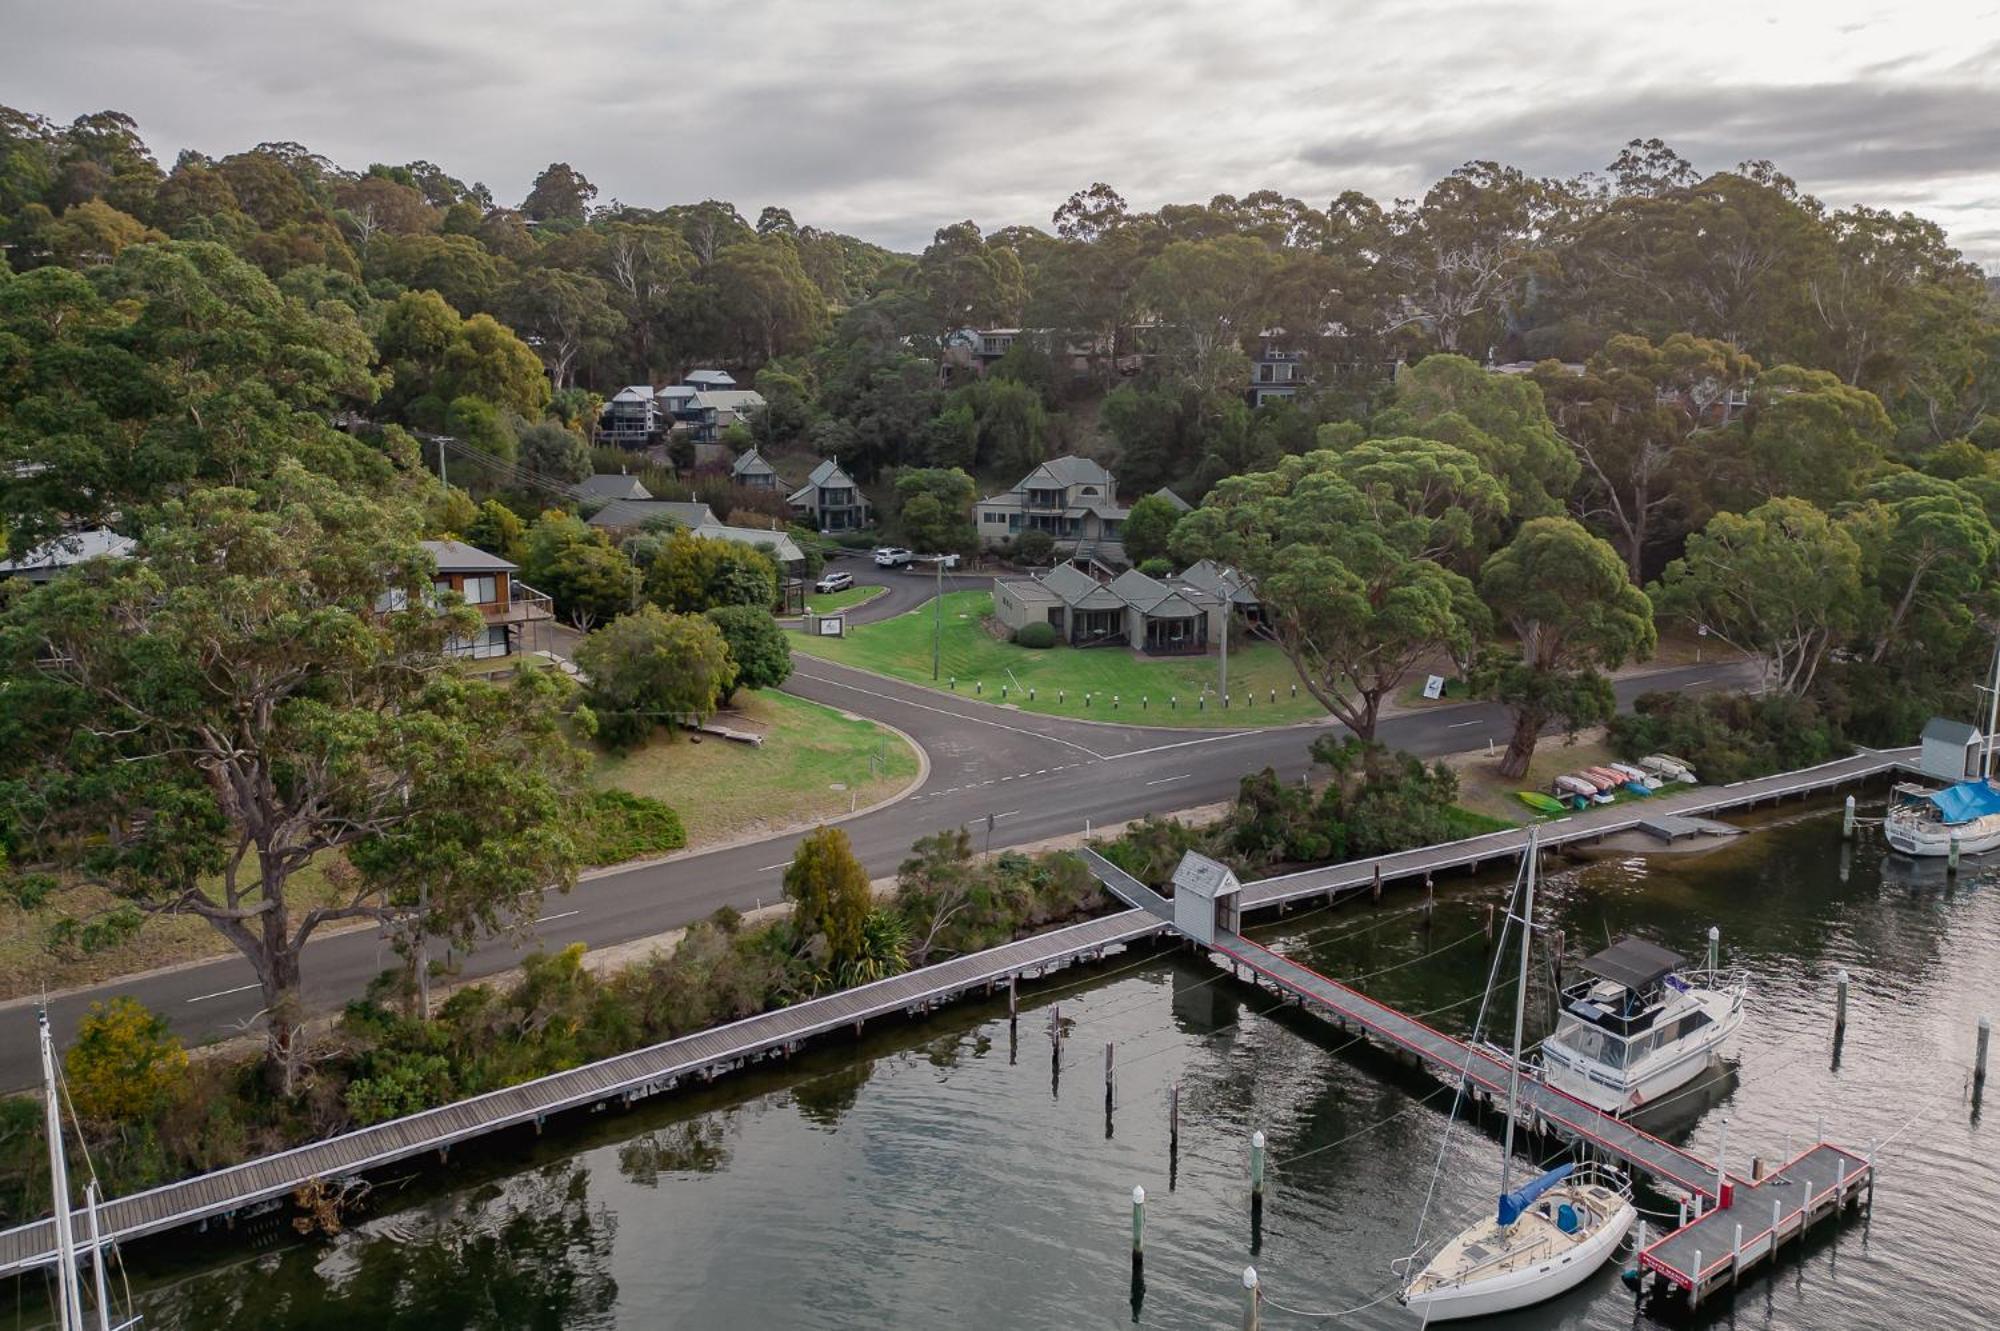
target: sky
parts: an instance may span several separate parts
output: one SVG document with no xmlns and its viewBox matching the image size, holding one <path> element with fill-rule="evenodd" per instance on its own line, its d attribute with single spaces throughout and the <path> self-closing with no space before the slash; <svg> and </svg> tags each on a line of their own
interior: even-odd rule
<svg viewBox="0 0 2000 1331">
<path fill-rule="evenodd" d="M 912 251 L 953 220 L 1044 226 L 1070 192 L 1102 179 L 1139 209 L 1270 188 L 1320 206 L 1350 187 L 1384 200 L 1415 195 L 1463 161 L 1489 158 L 1558 177 L 1603 168 L 1629 138 L 1662 137 L 1705 171 L 1765 157 L 1827 203 L 1911 210 L 1941 223 L 1966 254 L 2000 273 L 2000 0 L 1879 0 L 1444 3 L 1439 0 L 1225 0 L 1004 0 L 1000 3 L 533 0 L 0 0 L 0 102 L 65 120 L 104 108 L 132 113 L 164 166 L 185 146 L 220 155 L 266 140 L 296 140 L 348 167 L 424 158 L 514 204 L 548 161 L 568 161 L 611 199 L 648 207 L 722 197 L 753 219 L 766 203 L 787 206 L 798 220 Z"/>
</svg>

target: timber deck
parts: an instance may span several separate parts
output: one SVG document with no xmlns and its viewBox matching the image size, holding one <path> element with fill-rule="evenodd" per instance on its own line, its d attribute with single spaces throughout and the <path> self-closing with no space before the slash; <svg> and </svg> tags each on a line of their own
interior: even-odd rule
<svg viewBox="0 0 2000 1331">
<path fill-rule="evenodd" d="M 767 1057 L 788 1055 L 813 1038 L 887 1015 L 924 1013 L 976 990 L 988 991 L 1014 977 L 1032 978 L 1159 933 L 1168 927 L 1151 913 L 1130 909 L 521 1084 L 100 1204 L 100 1216 L 107 1238 L 123 1241 L 239 1212 L 289 1194 L 313 1179 L 350 1176 L 515 1125 L 544 1122 L 552 1114 L 614 1102 L 629 1103 L 673 1088 L 688 1079 L 706 1081 Z M 0 1276 L 56 1264 L 53 1220 L 46 1219 L 0 1232 Z M 78 1232 L 87 1224 L 79 1211 Z"/>
</svg>

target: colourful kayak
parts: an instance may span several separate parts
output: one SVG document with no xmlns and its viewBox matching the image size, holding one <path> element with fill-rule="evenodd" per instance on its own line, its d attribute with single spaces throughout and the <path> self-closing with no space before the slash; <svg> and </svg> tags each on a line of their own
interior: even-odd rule
<svg viewBox="0 0 2000 1331">
<path fill-rule="evenodd" d="M 1541 813 L 1562 813 L 1567 811 L 1567 806 L 1551 796 L 1533 791 L 1516 791 L 1514 796 L 1527 805 Z"/>
</svg>

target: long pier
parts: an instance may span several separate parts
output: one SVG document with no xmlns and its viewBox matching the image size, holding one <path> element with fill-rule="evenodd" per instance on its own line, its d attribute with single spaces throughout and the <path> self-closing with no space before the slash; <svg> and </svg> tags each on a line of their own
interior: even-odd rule
<svg viewBox="0 0 2000 1331">
<path fill-rule="evenodd" d="M 99 1207 L 105 1237 L 115 1243 L 220 1219 L 227 1221 L 289 1195 L 314 1180 L 345 1178 L 527 1122 L 539 1128 L 553 1115 L 616 1103 L 629 1104 L 692 1080 L 704 1082 L 767 1058 L 789 1056 L 814 1038 L 884 1016 L 925 1013 L 969 994 L 1041 975 L 1172 930 L 1170 902 L 1086 851 L 1094 871 L 1131 909 L 482 1095 L 110 1201 Z M 1827 790 L 1914 765 L 1917 749 L 1870 752 L 1805 770 L 1716 788 L 1696 788 L 1588 811 L 1541 825 L 1544 846 L 1592 840 L 1635 828 L 1647 815 L 1714 813 Z M 1505 1064 L 1232 934 L 1233 962 L 1340 1020 L 1351 1020 L 1378 1037 L 1491 1092 L 1496 1065 L 1504 1081 Z M 1520 829 L 1247 883 L 1240 898 L 1246 911 L 1337 895 L 1377 883 L 1490 862 L 1519 853 L 1527 834 Z M 1700 1197 L 1713 1197 L 1714 1170 L 1688 1154 L 1626 1126 L 1542 1088 L 1551 1099 L 1535 1107 L 1545 1123 L 1575 1132 Z M 0 1232 L 0 1277 L 52 1266 L 56 1259 L 53 1220 L 45 1219 Z M 1669 1281 L 1687 1280 L 1678 1250 L 1662 1239 L 1647 1266 Z M 1713 1283 L 1717 1256 L 1704 1249 L 1700 1265 Z"/>
<path fill-rule="evenodd" d="M 517 1085 L 110 1201 L 98 1208 L 104 1232 L 114 1243 L 237 1214 L 288 1195 L 315 1179 L 341 1179 L 516 1125 L 533 1123 L 538 1130 L 551 1115 L 615 1103 L 629 1104 L 689 1081 L 705 1082 L 764 1058 L 789 1056 L 811 1039 L 886 1016 L 922 1014 L 976 991 L 989 993 L 1156 935 L 1169 927 L 1150 911 L 1126 910 Z M 0 1232 L 0 1277 L 54 1265 L 57 1251 L 52 1218 Z"/>
</svg>

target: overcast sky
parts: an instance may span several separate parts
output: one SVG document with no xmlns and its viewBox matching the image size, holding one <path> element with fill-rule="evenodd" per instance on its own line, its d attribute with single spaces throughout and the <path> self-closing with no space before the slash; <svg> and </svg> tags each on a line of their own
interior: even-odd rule
<svg viewBox="0 0 2000 1331">
<path fill-rule="evenodd" d="M 1662 136 L 1705 170 L 1766 156 L 1824 200 L 1910 209 L 1940 221 L 1968 254 L 2000 271 L 2000 0 L 1926 0 L 1920 6 L 1859 0 L 1528 3 L 1103 0 L 934 4 L 839 0 L 762 4 L 746 0 L 532 0 L 0 0 L 0 101 L 63 119 L 107 107 L 131 112 L 165 166 L 183 146 L 219 155 L 265 140 L 297 140 L 348 167 L 425 158 L 516 203 L 544 163 L 565 159 L 599 185 L 599 199 L 654 206 L 718 196 L 750 216 L 776 202 L 806 221 L 911 250 L 950 220 L 1048 225 L 1050 211 L 1073 190 L 1101 178 L 1139 208 L 1270 187 L 1320 206 L 1347 187 L 1386 199 L 1415 193 L 1465 159 L 1494 158 L 1542 175 L 1602 168 L 1628 138 Z"/>
</svg>

